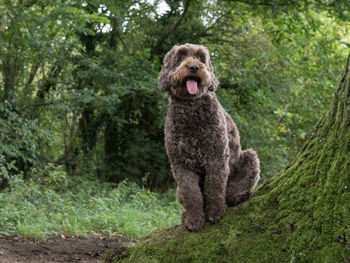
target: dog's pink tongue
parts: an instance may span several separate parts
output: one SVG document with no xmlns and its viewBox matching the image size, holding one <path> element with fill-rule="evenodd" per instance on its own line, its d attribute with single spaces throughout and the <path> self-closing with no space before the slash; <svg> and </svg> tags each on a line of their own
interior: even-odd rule
<svg viewBox="0 0 350 263">
<path fill-rule="evenodd" d="M 187 89 L 190 94 L 196 94 L 197 90 L 197 82 L 193 80 L 187 80 L 186 85 Z"/>
</svg>

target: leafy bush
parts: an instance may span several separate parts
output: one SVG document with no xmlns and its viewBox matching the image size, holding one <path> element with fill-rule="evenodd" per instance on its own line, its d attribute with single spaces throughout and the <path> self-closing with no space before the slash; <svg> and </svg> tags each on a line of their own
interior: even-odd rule
<svg viewBox="0 0 350 263">
<path fill-rule="evenodd" d="M 41 167 L 42 161 L 42 157 L 39 148 L 40 143 L 45 139 L 49 139 L 49 135 L 45 130 L 41 129 L 36 121 L 24 118 L 18 113 L 19 109 L 12 105 L 11 102 L 6 101 L 6 103 L 0 105 L 0 142 L 1 140 L 0 149 L 0 189 L 7 185 L 12 176 L 18 173 L 23 173 L 27 176 L 31 166 L 32 167 Z"/>
</svg>

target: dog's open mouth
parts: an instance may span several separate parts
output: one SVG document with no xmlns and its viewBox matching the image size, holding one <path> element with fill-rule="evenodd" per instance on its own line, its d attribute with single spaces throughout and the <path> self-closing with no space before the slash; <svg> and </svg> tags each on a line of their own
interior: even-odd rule
<svg viewBox="0 0 350 263">
<path fill-rule="evenodd" d="M 192 95 L 196 94 L 198 89 L 198 85 L 200 81 L 198 78 L 194 78 L 190 77 L 185 80 L 187 91 Z"/>
</svg>

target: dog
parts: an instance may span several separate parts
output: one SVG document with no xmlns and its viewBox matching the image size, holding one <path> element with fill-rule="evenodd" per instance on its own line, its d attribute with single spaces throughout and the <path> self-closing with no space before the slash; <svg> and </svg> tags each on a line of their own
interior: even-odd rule
<svg viewBox="0 0 350 263">
<path fill-rule="evenodd" d="M 256 152 L 251 149 L 242 151 L 238 129 L 230 116 L 224 109 L 217 98 L 215 92 L 219 84 L 218 80 L 215 76 L 208 49 L 203 45 L 185 44 L 180 46 L 174 46 L 164 57 L 163 66 L 159 74 L 158 83 L 160 90 L 168 93 L 170 97 L 164 132 L 166 152 L 170 161 L 172 172 L 177 184 L 176 198 L 183 206 L 182 222 L 189 231 L 197 231 L 204 225 L 206 220 L 216 224 L 224 215 L 228 206 L 232 206 L 249 199 L 260 178 L 260 165 Z"/>
</svg>

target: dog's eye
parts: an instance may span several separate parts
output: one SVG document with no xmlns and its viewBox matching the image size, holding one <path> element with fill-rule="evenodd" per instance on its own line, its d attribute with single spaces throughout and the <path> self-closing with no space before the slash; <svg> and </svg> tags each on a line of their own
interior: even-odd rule
<svg viewBox="0 0 350 263">
<path fill-rule="evenodd" d="M 201 61 L 199 62 L 205 63 L 205 58 L 202 56 L 198 56 L 197 59 Z"/>
<path fill-rule="evenodd" d="M 182 55 L 180 58 L 179 56 L 179 61 L 183 61 L 184 59 L 184 57 Z"/>
</svg>

